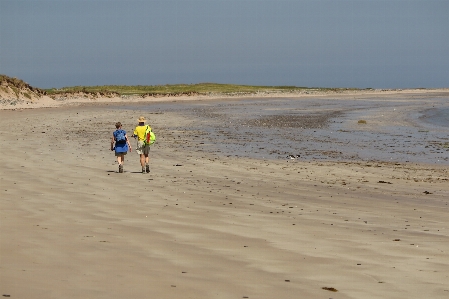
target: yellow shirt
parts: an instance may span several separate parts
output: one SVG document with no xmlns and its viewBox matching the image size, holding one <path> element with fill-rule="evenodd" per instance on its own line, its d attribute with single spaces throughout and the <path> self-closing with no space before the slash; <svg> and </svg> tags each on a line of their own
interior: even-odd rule
<svg viewBox="0 0 449 299">
<path fill-rule="evenodd" d="M 145 138 L 145 134 L 147 126 L 148 125 L 143 125 L 145 126 L 136 126 L 135 130 L 134 130 L 133 134 L 137 136 L 139 141 L 144 140 Z M 151 131 L 151 128 L 152 127 L 148 126 L 150 129 Z"/>
</svg>

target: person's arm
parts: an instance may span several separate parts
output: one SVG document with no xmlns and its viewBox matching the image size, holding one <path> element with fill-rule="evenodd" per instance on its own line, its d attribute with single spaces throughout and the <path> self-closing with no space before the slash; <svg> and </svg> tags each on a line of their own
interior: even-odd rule
<svg viewBox="0 0 449 299">
<path fill-rule="evenodd" d="M 114 134 L 111 139 L 111 151 L 115 150 L 114 149 L 114 145 L 115 141 Z"/>
<path fill-rule="evenodd" d="M 128 138 L 126 134 L 125 135 L 126 141 L 128 145 L 130 153 L 131 151 L 132 153 L 132 148 Z"/>
</svg>

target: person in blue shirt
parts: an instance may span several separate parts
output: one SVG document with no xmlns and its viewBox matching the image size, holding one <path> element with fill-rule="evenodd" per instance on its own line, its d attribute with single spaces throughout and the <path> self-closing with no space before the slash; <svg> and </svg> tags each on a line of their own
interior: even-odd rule
<svg viewBox="0 0 449 299">
<path fill-rule="evenodd" d="M 116 130 L 113 133 L 113 135 L 111 139 L 111 151 L 115 150 L 115 156 L 117 157 L 117 161 L 119 165 L 119 173 L 123 173 L 123 167 L 125 155 L 127 154 L 129 148 L 130 153 L 132 150 L 130 143 L 127 136 L 126 131 L 122 129 L 122 125 L 121 122 L 117 122 L 115 126 L 116 126 Z"/>
</svg>

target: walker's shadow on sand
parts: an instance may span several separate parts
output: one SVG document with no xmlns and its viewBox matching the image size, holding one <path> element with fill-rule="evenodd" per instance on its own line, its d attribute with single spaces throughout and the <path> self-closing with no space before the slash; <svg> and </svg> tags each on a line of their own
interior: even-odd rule
<svg viewBox="0 0 449 299">
<path fill-rule="evenodd" d="M 135 174 L 137 174 L 142 175 L 142 172 L 140 171 L 124 171 L 124 173 Z M 120 173 L 117 171 L 109 170 L 105 172 L 109 174 L 108 175 L 111 173 L 118 174 Z M 151 175 L 147 173 L 146 173 L 144 175 Z M 152 178 L 149 179 L 152 180 Z"/>
</svg>

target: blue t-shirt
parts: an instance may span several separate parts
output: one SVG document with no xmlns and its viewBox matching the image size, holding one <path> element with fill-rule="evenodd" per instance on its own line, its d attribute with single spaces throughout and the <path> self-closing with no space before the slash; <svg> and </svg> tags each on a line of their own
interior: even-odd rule
<svg viewBox="0 0 449 299">
<path fill-rule="evenodd" d="M 126 135 L 126 131 L 121 129 L 119 130 L 114 131 L 113 135 L 116 142 L 115 145 L 115 152 L 118 153 L 127 152 L 128 150 L 128 145 L 126 141 L 126 139 L 122 140 L 117 140 L 121 135 L 125 136 Z"/>
</svg>

